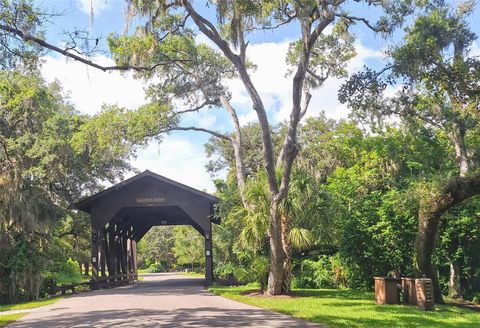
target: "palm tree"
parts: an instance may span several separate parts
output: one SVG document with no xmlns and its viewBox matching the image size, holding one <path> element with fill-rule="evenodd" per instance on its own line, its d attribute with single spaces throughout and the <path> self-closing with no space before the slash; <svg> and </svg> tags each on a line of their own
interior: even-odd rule
<svg viewBox="0 0 480 328">
<path fill-rule="evenodd" d="M 295 169 L 292 174 L 291 188 L 288 197 L 281 203 L 280 210 L 282 221 L 282 235 L 285 257 L 285 275 L 283 280 L 285 284 L 284 288 L 289 291 L 292 274 L 290 263 L 292 249 L 305 250 L 323 243 L 335 241 L 335 226 L 331 209 L 331 202 L 327 193 L 313 175 L 304 170 Z M 230 214 L 235 216 L 241 226 L 240 241 L 245 248 L 252 249 L 258 257 L 268 244 L 268 223 L 270 200 L 266 175 L 262 171 L 247 181 L 245 194 L 251 207 L 247 209 L 242 206 L 235 207 Z"/>
</svg>

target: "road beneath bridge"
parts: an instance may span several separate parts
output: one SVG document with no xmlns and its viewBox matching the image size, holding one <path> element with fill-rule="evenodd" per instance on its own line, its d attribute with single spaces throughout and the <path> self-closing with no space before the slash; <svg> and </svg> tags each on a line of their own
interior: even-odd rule
<svg viewBox="0 0 480 328">
<path fill-rule="evenodd" d="M 276 313 L 264 310 L 214 295 L 204 289 L 204 279 L 188 277 L 176 274 L 167 273 L 146 275 L 143 281 L 117 288 L 93 291 L 62 299 L 54 304 L 33 311 L 8 327 L 22 328 L 91 327 L 238 327 L 287 327 L 291 328 L 310 327 L 320 327 L 317 325 Z"/>
</svg>

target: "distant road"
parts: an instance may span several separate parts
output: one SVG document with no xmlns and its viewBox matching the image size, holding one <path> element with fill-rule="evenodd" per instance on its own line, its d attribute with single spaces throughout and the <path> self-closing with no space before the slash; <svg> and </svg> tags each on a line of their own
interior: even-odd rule
<svg viewBox="0 0 480 328">
<path fill-rule="evenodd" d="M 117 288 L 88 292 L 63 299 L 49 306 L 43 307 L 28 314 L 18 321 L 7 326 L 14 328 L 98 327 L 206 327 L 286 327 L 290 328 L 311 327 L 321 327 L 318 325 L 226 299 L 208 292 L 204 287 L 204 280 L 199 278 L 192 278 L 172 273 L 146 275 L 143 281 Z"/>
</svg>

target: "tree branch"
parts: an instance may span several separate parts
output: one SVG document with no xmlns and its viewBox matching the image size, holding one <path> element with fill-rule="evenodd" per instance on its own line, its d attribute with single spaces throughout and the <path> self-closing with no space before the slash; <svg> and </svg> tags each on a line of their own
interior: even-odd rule
<svg viewBox="0 0 480 328">
<path fill-rule="evenodd" d="M 16 163 L 16 160 L 12 160 L 9 156 L 6 143 L 1 140 L 0 141 L 0 145 L 2 146 L 4 154 L 6 159 L 9 163 L 14 164 Z"/>
<path fill-rule="evenodd" d="M 210 22 L 203 17 L 193 8 L 188 0 L 182 0 L 182 4 L 190 15 L 201 32 L 207 36 L 211 41 L 215 43 L 236 68 L 245 87 L 253 103 L 253 108 L 256 112 L 262 132 L 263 154 L 269 189 L 272 194 L 278 193 L 278 185 L 276 180 L 274 160 L 273 145 L 270 129 L 270 126 L 264 105 L 262 100 L 249 76 L 245 65 L 242 61 L 240 57 L 233 52 L 228 44 L 221 36 L 211 22 Z"/>
<path fill-rule="evenodd" d="M 298 15 L 294 14 L 292 15 L 287 15 L 288 18 L 287 19 L 276 24 L 272 26 L 266 26 L 259 28 L 246 28 L 245 31 L 251 32 L 249 31 L 254 31 L 271 30 L 276 29 L 280 27 L 289 23 L 294 20 L 297 16 Z"/>
<path fill-rule="evenodd" d="M 208 133 L 216 137 L 231 141 L 233 140 L 228 136 L 224 134 L 208 129 L 195 127 L 191 126 L 192 127 L 181 127 L 177 126 L 179 127 L 172 127 L 164 129 L 158 132 L 161 133 L 175 131 L 196 131 Z"/>
<path fill-rule="evenodd" d="M 223 105 L 227 110 L 230 113 L 234 127 L 235 133 L 231 140 L 234 151 L 236 170 L 236 175 L 241 198 L 243 204 L 246 209 L 250 209 L 252 208 L 245 193 L 245 189 L 246 184 L 245 177 L 245 171 L 243 159 L 242 144 L 243 144 L 241 130 L 239 120 L 237 114 L 235 110 L 228 100 L 223 96 L 221 96 L 220 99 Z"/>
<path fill-rule="evenodd" d="M 318 81 L 320 87 L 326 80 L 327 80 L 330 74 L 330 69 L 328 69 L 327 73 L 323 76 L 321 76 L 315 73 L 312 69 L 308 68 L 307 69 L 307 73 L 311 76 Z"/>
<path fill-rule="evenodd" d="M 181 23 L 176 26 L 176 27 L 171 30 L 167 31 L 160 39 L 159 37 L 159 42 L 163 42 L 170 34 L 173 34 L 179 31 L 180 29 L 181 28 L 185 26 L 186 22 L 190 16 L 188 13 L 187 13 L 184 17 Z"/>
<path fill-rule="evenodd" d="M 186 113 L 193 112 L 197 112 L 201 109 L 207 106 L 211 105 L 215 105 L 218 103 L 216 102 L 208 99 L 204 101 L 204 102 L 197 106 L 196 107 L 184 110 L 181 110 L 173 113 L 174 115 L 175 116 Z"/>
<path fill-rule="evenodd" d="M 290 115 L 290 119 L 287 134 L 277 161 L 277 166 L 283 168 L 282 177 L 278 194 L 276 196 L 277 201 L 287 196 L 293 162 L 299 151 L 296 145 L 296 138 L 298 125 L 302 115 L 302 90 L 304 90 L 304 85 L 312 50 L 316 42 L 325 28 L 334 20 L 334 16 L 332 12 L 322 8 L 318 8 L 308 16 L 301 19 L 302 35 L 302 51 L 293 81 L 292 92 L 292 111 Z M 320 20 L 317 26 L 312 30 L 312 24 L 316 19 Z M 310 99 L 304 103 L 308 106 Z"/>
<path fill-rule="evenodd" d="M 311 93 L 307 91 L 305 91 L 305 94 L 303 98 L 304 98 L 304 102 L 303 107 L 300 113 L 300 119 L 302 119 L 306 113 L 308 109 L 310 101 L 312 97 Z"/>
<path fill-rule="evenodd" d="M 6 25 L 0 24 L 0 29 L 13 34 L 19 37 L 24 41 L 28 41 L 33 42 L 45 48 L 53 51 L 97 69 L 104 71 L 118 70 L 121 71 L 133 70 L 138 71 L 149 71 L 155 69 L 156 67 L 168 64 L 172 62 L 182 61 L 184 60 L 175 60 L 164 62 L 158 63 L 154 65 L 150 66 L 133 66 L 129 65 L 111 66 L 103 66 L 96 63 L 79 55 L 69 52 L 70 48 L 63 49 L 53 45 L 39 38 L 23 32 L 21 30 Z"/>
<path fill-rule="evenodd" d="M 370 29 L 375 32 L 388 32 L 388 30 L 376 27 L 370 23 L 371 22 L 363 17 L 352 16 L 345 14 L 340 13 L 336 13 L 335 16 L 341 18 L 343 18 L 351 22 L 358 21 L 363 23 Z"/>
</svg>

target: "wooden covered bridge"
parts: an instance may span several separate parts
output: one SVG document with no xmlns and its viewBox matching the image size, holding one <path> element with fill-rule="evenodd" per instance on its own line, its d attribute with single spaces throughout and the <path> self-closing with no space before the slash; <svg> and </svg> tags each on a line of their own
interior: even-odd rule
<svg viewBox="0 0 480 328">
<path fill-rule="evenodd" d="M 137 276 L 137 243 L 153 226 L 166 225 L 192 225 L 205 239 L 205 274 L 206 284 L 210 285 L 213 281 L 212 223 L 219 223 L 214 218 L 214 204 L 218 203 L 218 198 L 206 193 L 179 183 L 147 170 L 103 191 L 79 201 L 76 205 L 78 209 L 90 214 L 91 218 L 92 236 L 91 240 L 92 250 L 92 288 L 96 289 L 109 285 L 134 280 Z"/>
</svg>

